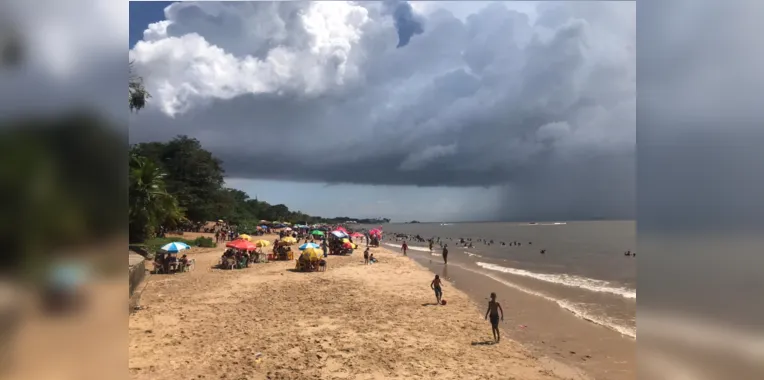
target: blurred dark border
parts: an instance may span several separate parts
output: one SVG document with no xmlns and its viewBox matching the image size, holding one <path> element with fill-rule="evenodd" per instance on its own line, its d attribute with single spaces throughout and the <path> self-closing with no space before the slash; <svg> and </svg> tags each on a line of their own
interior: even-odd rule
<svg viewBox="0 0 764 380">
<path fill-rule="evenodd" d="M 648 1 L 637 1 L 638 92 L 637 125 L 638 304 L 637 313 L 638 337 L 638 379 L 764 379 L 764 256 L 762 249 L 764 245 L 764 110 L 760 94 L 764 86 L 764 46 L 760 39 L 763 30 L 764 3 L 749 1 Z"/>
</svg>

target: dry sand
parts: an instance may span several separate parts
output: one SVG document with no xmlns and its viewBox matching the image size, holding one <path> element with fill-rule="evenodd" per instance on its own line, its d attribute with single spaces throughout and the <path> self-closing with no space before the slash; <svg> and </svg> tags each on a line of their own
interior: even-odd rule
<svg viewBox="0 0 764 380">
<path fill-rule="evenodd" d="M 431 273 L 408 258 L 381 248 L 371 248 L 380 263 L 364 266 L 361 249 L 349 257 L 329 256 L 327 272 L 305 273 L 293 272 L 294 262 L 272 262 L 241 270 L 212 270 L 224 249 L 193 249 L 189 256 L 197 261 L 193 272 L 173 275 L 151 275 L 139 288 L 142 309 L 129 316 L 129 371 L 132 379 L 528 379 L 586 379 L 585 374 L 546 359 L 534 357 L 520 345 L 506 338 L 496 345 L 484 344 L 492 340 L 490 326 L 468 296 L 445 283 L 443 288 L 447 306 L 433 306 L 434 294 L 430 289 Z"/>
</svg>

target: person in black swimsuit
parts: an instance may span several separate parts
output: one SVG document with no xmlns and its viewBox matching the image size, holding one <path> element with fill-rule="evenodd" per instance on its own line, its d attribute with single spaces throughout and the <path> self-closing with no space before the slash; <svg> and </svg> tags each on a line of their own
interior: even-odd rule
<svg viewBox="0 0 764 380">
<path fill-rule="evenodd" d="M 442 254 L 444 261 L 445 264 L 447 264 L 447 258 L 448 254 L 447 243 L 443 248 Z"/>
<path fill-rule="evenodd" d="M 492 292 L 490 295 L 490 300 L 488 304 L 488 309 L 485 316 L 485 319 L 488 319 L 489 313 L 492 327 L 492 331 L 494 339 L 497 343 L 500 341 L 500 334 L 498 326 L 500 317 L 503 322 L 503 310 L 498 302 L 496 302 L 496 293 Z M 500 311 L 501 315 L 498 315 Z"/>
</svg>

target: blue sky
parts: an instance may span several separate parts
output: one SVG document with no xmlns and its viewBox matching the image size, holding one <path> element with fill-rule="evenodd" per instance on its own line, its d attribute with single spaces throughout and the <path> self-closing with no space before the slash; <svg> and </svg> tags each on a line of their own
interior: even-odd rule
<svg viewBox="0 0 764 380">
<path fill-rule="evenodd" d="M 165 19 L 163 9 L 174 2 L 160 1 L 129 1 L 129 48 L 131 48 L 139 41 L 143 38 L 143 33 L 149 24 Z"/>
</svg>

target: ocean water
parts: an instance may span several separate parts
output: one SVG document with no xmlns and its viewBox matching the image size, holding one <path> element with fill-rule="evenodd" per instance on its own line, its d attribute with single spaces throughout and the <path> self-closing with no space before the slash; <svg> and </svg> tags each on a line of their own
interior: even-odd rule
<svg viewBox="0 0 764 380">
<path fill-rule="evenodd" d="M 449 253 L 449 267 L 457 266 L 491 278 L 501 284 L 545 299 L 583 319 L 604 326 L 629 337 L 636 337 L 636 270 L 638 257 L 625 256 L 623 252 L 636 250 L 636 227 L 634 221 L 598 221 L 594 222 L 520 223 L 452 223 L 387 224 L 383 226 L 386 237 L 381 242 L 389 248 L 399 249 L 403 241 L 394 234 L 419 235 L 426 239 L 433 237 L 448 245 Z M 431 253 L 426 242 L 407 240 L 411 255 L 431 256 L 433 260 L 441 260 L 441 249 L 437 241 Z M 472 242 L 472 249 L 458 243 L 461 238 Z M 520 245 L 509 245 L 515 241 Z"/>
</svg>

